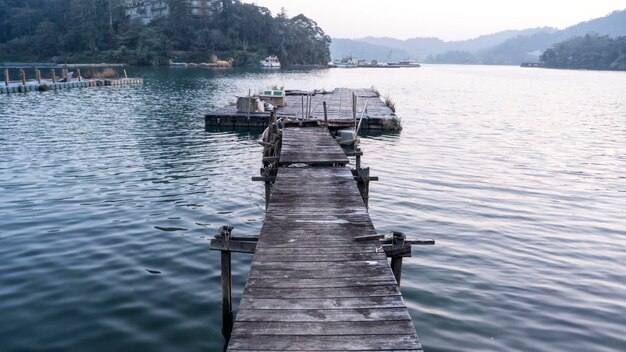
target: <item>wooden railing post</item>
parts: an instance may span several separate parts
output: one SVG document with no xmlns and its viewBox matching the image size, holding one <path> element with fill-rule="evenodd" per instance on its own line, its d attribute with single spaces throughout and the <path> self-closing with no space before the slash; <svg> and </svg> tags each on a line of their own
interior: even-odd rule
<svg viewBox="0 0 626 352">
<path fill-rule="evenodd" d="M 54 84 L 55 82 L 56 84 L 57 80 L 55 69 L 51 69 L 51 79 Z"/>
<path fill-rule="evenodd" d="M 5 68 L 4 73 L 5 86 L 8 86 L 10 81 L 10 78 L 9 71 L 10 70 L 6 69 Z"/>
<path fill-rule="evenodd" d="M 21 83 L 23 84 L 21 85 L 25 85 L 26 83 L 26 75 L 24 69 L 20 69 L 19 74 Z"/>
<path fill-rule="evenodd" d="M 401 278 L 402 264 L 403 258 L 400 256 L 393 256 L 391 260 L 391 268 L 397 283 L 400 287 Z M 406 237 L 403 233 L 399 232 L 393 232 L 392 244 L 393 248 L 401 248 L 404 246 Z"/>
<path fill-rule="evenodd" d="M 226 337 L 230 336 L 232 329 L 233 321 L 232 298 L 232 282 L 231 259 L 231 252 L 226 250 L 221 250 L 221 275 L 222 297 L 222 309 L 223 331 L 223 335 Z M 221 226 L 218 235 L 222 240 L 228 242 L 230 239 L 233 227 L 227 226 Z"/>
<path fill-rule="evenodd" d="M 327 105 L 326 101 L 323 102 L 324 118 L 324 122 L 325 126 L 328 126 L 328 120 Z"/>
</svg>

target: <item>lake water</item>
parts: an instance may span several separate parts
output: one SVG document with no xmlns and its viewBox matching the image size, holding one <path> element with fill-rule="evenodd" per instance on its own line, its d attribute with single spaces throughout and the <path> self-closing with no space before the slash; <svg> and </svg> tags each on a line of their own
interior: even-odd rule
<svg viewBox="0 0 626 352">
<path fill-rule="evenodd" d="M 626 351 L 626 73 L 532 69 L 508 67 L 428 65 L 418 69 L 360 69 L 308 71 L 211 71 L 203 69 L 128 69 L 130 75 L 145 77 L 144 86 L 82 89 L 0 97 L 0 351 L 218 351 L 222 350 L 219 253 L 208 250 L 209 240 L 221 225 L 234 225 L 236 234 L 258 235 L 264 215 L 264 186 L 251 180 L 260 167 L 259 131 L 204 130 L 203 114 L 244 94 L 276 85 L 294 89 L 374 86 L 394 99 L 405 129 L 400 133 L 363 137 L 364 162 L 380 180 L 371 186 L 370 213 L 379 232 L 398 230 L 417 238 L 434 238 L 438 245 L 414 248 L 413 257 L 404 261 L 402 291 L 426 351 Z M 237 304 L 249 270 L 250 255 L 234 255 L 234 299 Z"/>
</svg>

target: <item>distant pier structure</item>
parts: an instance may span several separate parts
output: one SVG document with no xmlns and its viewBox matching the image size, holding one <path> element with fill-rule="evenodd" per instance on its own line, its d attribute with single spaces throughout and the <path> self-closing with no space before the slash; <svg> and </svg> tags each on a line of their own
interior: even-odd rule
<svg viewBox="0 0 626 352">
<path fill-rule="evenodd" d="M 56 68 L 60 65 L 48 66 L 44 64 L 3 64 L 0 67 L 4 67 L 2 81 L 0 84 L 0 94 L 23 93 L 34 91 L 42 91 L 105 86 L 139 85 L 143 84 L 143 78 L 128 78 L 125 68 L 123 71 L 123 77 L 118 78 L 116 72 L 111 78 L 86 78 L 82 76 L 81 69 L 92 69 L 98 67 L 110 68 L 104 64 L 90 64 L 62 65 L 60 70 Z M 11 76 L 9 68 L 17 70 L 18 74 Z M 32 70 L 32 75 L 28 76 L 26 69 Z M 122 63 L 111 67 L 123 67 Z M 68 71 L 73 68 L 77 71 Z"/>
<path fill-rule="evenodd" d="M 298 121 L 315 120 L 322 122 L 331 129 L 352 127 L 356 124 L 360 124 L 360 129 L 367 130 L 379 130 L 396 131 L 401 129 L 401 120 L 395 113 L 391 106 L 381 99 L 379 93 L 371 88 L 356 89 L 338 88 L 331 91 L 285 91 L 285 101 L 284 106 L 277 106 L 277 119 Z M 270 123 L 270 111 L 256 111 L 252 109 L 242 111 L 237 105 L 229 105 L 209 113 L 205 117 L 206 127 L 216 126 L 237 127 L 267 127 Z M 255 99 L 254 96 L 247 99 Z"/>
</svg>

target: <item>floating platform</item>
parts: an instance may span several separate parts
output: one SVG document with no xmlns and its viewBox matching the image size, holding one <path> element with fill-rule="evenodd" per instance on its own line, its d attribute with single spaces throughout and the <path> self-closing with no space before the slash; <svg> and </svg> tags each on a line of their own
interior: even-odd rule
<svg viewBox="0 0 626 352">
<path fill-rule="evenodd" d="M 324 112 L 323 103 L 326 102 L 328 123 L 328 128 L 345 128 L 354 127 L 354 120 L 352 106 L 352 94 L 356 94 L 357 100 L 356 116 L 358 121 L 363 114 L 361 129 L 368 130 L 381 130 L 396 131 L 401 130 L 401 119 L 386 105 L 375 91 L 369 88 L 359 89 L 338 88 L 329 92 L 287 91 L 286 106 L 277 108 L 277 118 L 299 121 L 312 120 L 324 121 Z M 205 116 L 206 127 L 217 126 L 248 127 L 267 127 L 270 122 L 270 112 L 256 113 L 237 112 L 236 105 L 224 107 Z M 310 105 L 310 114 L 302 111 L 308 111 L 307 105 Z"/>
<path fill-rule="evenodd" d="M 9 85 L 3 84 L 0 85 L 0 94 L 17 93 L 23 93 L 33 91 L 40 91 L 57 90 L 75 88 L 109 86 L 143 85 L 143 79 L 139 78 L 122 78 L 120 79 L 91 79 L 73 80 L 69 82 L 55 82 L 42 80 L 41 83 L 34 81 L 27 81 L 25 85 L 20 82 L 10 82 Z"/>
</svg>

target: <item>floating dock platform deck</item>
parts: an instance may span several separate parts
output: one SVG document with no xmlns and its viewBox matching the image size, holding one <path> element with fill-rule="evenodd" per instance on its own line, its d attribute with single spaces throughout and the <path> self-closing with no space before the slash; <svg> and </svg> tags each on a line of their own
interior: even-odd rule
<svg viewBox="0 0 626 352">
<path fill-rule="evenodd" d="M 315 120 L 324 121 L 324 112 L 323 103 L 326 102 L 328 123 L 329 128 L 345 128 L 354 126 L 354 120 L 352 104 L 352 95 L 355 94 L 357 98 L 357 107 L 356 111 L 357 121 L 363 115 L 362 129 L 381 130 L 401 130 L 401 119 L 386 105 L 375 91 L 369 88 L 359 89 L 338 88 L 328 92 L 313 92 L 297 91 L 287 92 L 286 101 L 286 106 L 278 108 L 276 117 L 293 120 Z M 268 127 L 270 119 L 270 112 L 256 113 L 238 112 L 235 105 L 224 107 L 205 116 L 205 123 L 207 127 L 216 126 L 253 127 Z M 310 105 L 310 115 L 308 109 L 307 105 Z M 306 104 L 309 98 L 311 103 Z"/>
<path fill-rule="evenodd" d="M 228 344 L 228 351 L 421 351 L 422 347 L 400 291 L 398 283 L 376 231 L 368 214 L 366 204 L 355 180 L 354 172 L 348 166 L 350 160 L 331 136 L 326 126 L 314 127 L 287 127 L 282 130 L 282 145 L 279 151 L 274 183 L 246 285 Z"/>
</svg>

